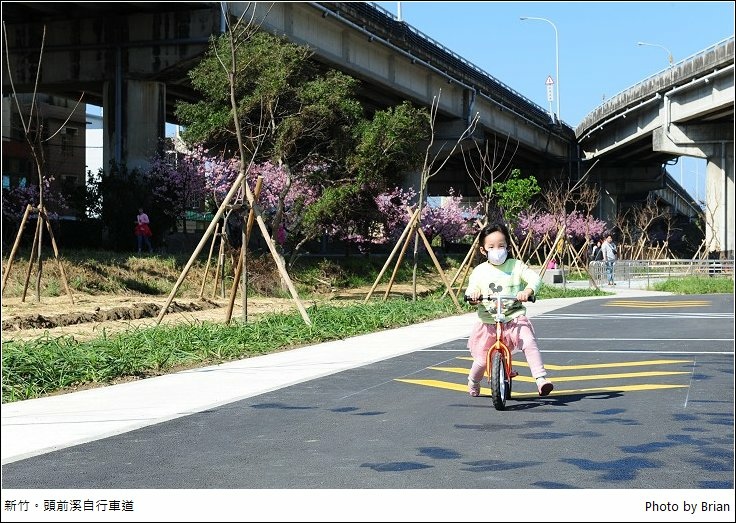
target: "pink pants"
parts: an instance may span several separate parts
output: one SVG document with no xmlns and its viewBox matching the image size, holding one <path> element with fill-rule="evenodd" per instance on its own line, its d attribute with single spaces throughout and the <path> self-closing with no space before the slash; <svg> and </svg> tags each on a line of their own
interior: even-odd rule
<svg viewBox="0 0 736 523">
<path fill-rule="evenodd" d="M 532 375 L 535 378 L 547 375 L 544 367 L 532 324 L 526 316 L 522 315 L 510 321 L 504 325 L 503 338 L 504 343 L 515 352 L 521 350 L 524 354 Z M 481 380 L 486 368 L 487 354 L 489 349 L 496 340 L 496 325 L 479 322 L 473 327 L 468 340 L 468 347 L 474 361 L 470 373 L 469 378 L 475 381 Z"/>
</svg>

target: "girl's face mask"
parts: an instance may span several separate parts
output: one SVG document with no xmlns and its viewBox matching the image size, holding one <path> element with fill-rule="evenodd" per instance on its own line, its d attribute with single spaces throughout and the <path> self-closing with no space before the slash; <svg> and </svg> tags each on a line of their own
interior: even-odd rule
<svg viewBox="0 0 736 523">
<path fill-rule="evenodd" d="M 487 252 L 487 257 L 489 262 L 494 265 L 500 265 L 504 263 L 507 258 L 507 249 L 503 247 L 496 249 L 489 249 Z"/>
</svg>

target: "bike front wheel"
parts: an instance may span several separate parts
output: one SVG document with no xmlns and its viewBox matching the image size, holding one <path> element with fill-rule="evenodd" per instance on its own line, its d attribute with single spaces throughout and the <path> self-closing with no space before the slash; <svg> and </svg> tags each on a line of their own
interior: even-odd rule
<svg viewBox="0 0 736 523">
<path fill-rule="evenodd" d="M 511 391 L 511 381 L 507 376 L 505 360 L 501 351 L 496 351 L 492 354 L 491 361 L 491 396 L 493 405 L 496 410 L 505 410 L 506 400 L 510 397 Z"/>
</svg>

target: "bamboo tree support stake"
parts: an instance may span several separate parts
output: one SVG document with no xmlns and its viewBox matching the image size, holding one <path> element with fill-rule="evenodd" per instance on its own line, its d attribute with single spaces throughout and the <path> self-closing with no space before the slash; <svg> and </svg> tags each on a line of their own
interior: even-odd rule
<svg viewBox="0 0 736 523">
<path fill-rule="evenodd" d="M 248 243 L 250 240 L 250 231 L 248 226 L 248 222 L 246 219 L 246 225 L 243 231 L 243 272 L 242 287 L 240 291 L 240 303 L 241 313 L 243 317 L 243 323 L 248 322 Z M 248 215 L 250 218 L 250 211 L 248 211 Z"/>
<path fill-rule="evenodd" d="M 36 259 L 37 269 L 35 287 L 35 299 L 36 303 L 40 303 L 41 295 L 41 283 L 43 268 L 43 260 L 42 256 L 43 238 L 42 209 L 42 204 L 39 204 L 38 211 L 39 212 L 37 234 L 38 232 L 38 248 L 36 254 Z"/>
<path fill-rule="evenodd" d="M 36 228 L 32 245 L 32 248 L 26 273 L 21 301 L 25 302 L 30 276 L 36 255 L 37 249 L 40 249 L 39 242 L 39 231 L 41 228 L 41 219 L 40 215 L 37 219 Z"/>
<path fill-rule="evenodd" d="M 241 166 L 241 171 L 223 200 L 204 234 L 197 245 L 166 300 L 156 318 L 157 325 L 161 322 L 175 296 L 196 258 L 211 235 L 213 230 L 225 211 L 225 207 L 240 187 L 241 182 L 245 177 L 245 171 Z M 259 208 L 254 199 L 249 187 L 245 183 L 246 194 L 251 207 L 254 211 L 257 223 L 279 271 L 287 286 L 305 323 L 311 327 L 312 322 L 302 304 L 291 280 L 276 252 L 267 229 Z"/>
<path fill-rule="evenodd" d="M 564 232 L 564 227 L 559 229 L 551 248 L 548 253 L 543 262 L 539 274 L 540 278 L 542 278 L 547 270 L 547 266 L 550 260 L 555 256 L 555 252 L 558 244 L 562 239 Z"/>
<path fill-rule="evenodd" d="M 459 266 L 454 276 L 450 282 L 450 285 L 453 286 L 456 282 L 458 277 L 461 273 L 465 267 L 465 265 L 471 263 L 471 258 L 474 253 L 477 246 L 479 242 L 479 235 L 476 235 L 474 240 L 467 253 L 465 257 Z M 446 289 L 442 296 L 443 298 L 447 295 L 448 291 Z M 462 283 L 461 286 L 462 289 Z"/>
<path fill-rule="evenodd" d="M 417 230 L 424 243 L 425 247 L 428 251 L 430 256 L 436 267 L 441 278 L 447 289 L 459 313 L 464 311 L 463 310 L 459 303 L 455 294 L 451 288 L 441 265 L 435 255 L 431 245 L 420 226 L 418 226 Z"/>
<path fill-rule="evenodd" d="M 369 300 L 380 281 L 383 275 L 390 264 L 397 251 L 398 251 L 402 242 L 411 228 L 414 222 L 418 218 L 419 210 L 417 208 L 412 216 L 396 243 L 386 262 L 385 263 L 375 281 L 364 300 L 364 304 Z"/>
<path fill-rule="evenodd" d="M 575 263 L 575 266 L 578 270 L 578 274 L 585 272 L 588 276 L 588 280 L 592 282 L 596 290 L 600 290 L 594 280 L 592 275 L 588 271 L 588 267 L 585 266 L 585 264 L 582 264 L 582 268 L 579 264 Z M 573 260 L 576 260 L 575 256 L 576 256 L 575 248 L 569 242 L 567 245 L 567 250 L 573 258 Z M 572 270 L 572 263 L 570 266 L 570 270 Z M 583 245 L 583 249 L 586 247 Z"/>
<path fill-rule="evenodd" d="M 545 248 L 551 249 L 550 242 L 549 233 L 545 231 L 542 241 L 534 248 L 534 253 L 540 265 L 544 265 L 544 257 L 546 257 Z M 545 254 L 540 255 L 540 251 Z"/>
<path fill-rule="evenodd" d="M 2 285 L 2 289 L 0 290 L 0 294 L 4 293 L 9 274 L 13 264 L 15 255 L 16 255 L 27 220 L 30 213 L 33 208 L 30 204 L 27 204 L 26 209 L 23 215 L 17 235 L 10 253 L 5 273 L 3 276 Z"/>
<path fill-rule="evenodd" d="M 244 268 L 245 272 L 243 282 L 243 318 L 244 322 L 247 321 L 247 315 L 248 309 L 247 296 L 248 274 L 247 256 L 248 252 L 246 247 L 244 254 Z M 249 212 L 248 218 L 245 231 L 246 239 L 247 239 L 243 244 L 247 246 L 250 238 L 255 220 L 255 214 L 252 209 Z M 254 194 L 254 201 L 256 201 L 260 194 L 263 178 L 259 175 L 256 182 L 256 186 Z"/>
<path fill-rule="evenodd" d="M 313 325 L 304 307 L 299 299 L 297 292 L 289 275 L 269 235 L 259 207 L 255 202 L 249 188 L 246 184 L 248 198 L 251 204 L 251 208 L 255 209 L 255 219 L 260 229 L 280 273 L 284 279 L 291 294 L 303 319 L 308 326 Z"/>
<path fill-rule="evenodd" d="M 59 256 L 59 252 L 58 248 L 48 215 L 44 209 L 40 209 L 40 211 L 43 215 L 46 226 L 50 236 L 53 252 L 65 289 L 69 297 L 71 303 L 73 306 L 74 302 L 72 293 L 69 287 L 67 278 Z"/>
<path fill-rule="evenodd" d="M 413 226 L 410 231 L 407 235 L 400 252 L 396 263 L 383 297 L 384 302 L 388 297 L 396 276 L 399 268 L 402 262 L 411 239 L 416 235 L 417 221 L 415 221 Z"/>
<path fill-rule="evenodd" d="M 459 312 L 462 312 L 463 310 L 458 301 L 456 296 L 451 287 L 441 266 L 441 265 L 436 257 L 431 244 L 424 233 L 420 223 L 417 223 L 416 230 L 421 238 L 443 282 Z M 411 211 L 407 206 L 406 210 L 411 216 Z"/>
<path fill-rule="evenodd" d="M 582 264 L 582 270 L 587 274 L 589 281 L 593 286 L 596 290 L 601 290 L 600 289 L 591 273 L 590 273 L 586 264 Z M 568 248 L 574 255 L 574 250 L 571 244 L 568 243 Z M 584 244 L 581 250 L 587 248 Z M 580 266 L 576 264 L 576 267 L 580 268 Z"/>
<path fill-rule="evenodd" d="M 529 250 L 529 244 L 533 235 L 529 232 L 524 239 L 520 248 L 520 253 L 521 259 L 530 259 L 530 255 L 526 255 L 528 248 Z"/>
<path fill-rule="evenodd" d="M 509 238 L 511 244 L 512 252 L 512 256 L 518 259 L 521 259 L 521 253 L 519 248 L 513 238 L 511 234 L 510 233 Z"/>
<path fill-rule="evenodd" d="M 473 267 L 472 263 L 475 259 L 476 253 L 473 253 L 473 254 L 470 261 L 466 266 L 464 273 L 463 272 L 463 277 L 460 282 L 459 289 L 459 290 L 463 288 L 466 282 Z"/>
<path fill-rule="evenodd" d="M 212 234 L 225 210 L 225 207 L 232 198 L 238 189 L 240 183 L 245 174 L 241 172 L 226 195 L 207 229 L 203 235 L 171 291 L 166 302 L 160 310 L 155 323 L 159 325 L 161 321 L 185 277 L 205 244 Z"/>
<path fill-rule="evenodd" d="M 201 286 L 199 294 L 199 298 L 202 299 L 204 295 L 204 290 L 211 260 L 214 248 L 218 234 L 220 224 L 218 222 L 215 228 L 215 231 L 213 236 L 205 268 Z"/>
<path fill-rule="evenodd" d="M 254 210 L 250 208 L 243 232 L 243 236 L 240 254 L 235 274 L 225 319 L 226 324 L 230 323 L 238 286 L 239 285 L 245 262 L 245 257 L 254 219 Z M 259 176 L 257 179 L 256 186 L 254 190 L 254 199 L 258 200 L 261 190 L 263 177 Z M 247 289 L 244 286 L 243 293 L 243 299 L 246 300 Z M 244 301 L 243 307 L 245 315 L 245 308 L 248 303 Z M 245 180 L 243 180 L 242 184 L 246 184 Z"/>
<path fill-rule="evenodd" d="M 232 317 L 232 313 L 234 306 L 234 302 L 237 294 L 237 290 L 240 280 L 244 264 L 245 246 L 245 232 L 243 232 L 241 236 L 243 241 L 238 257 L 238 261 L 233 278 L 233 283 L 230 292 L 227 309 L 226 310 L 225 323 L 229 324 Z"/>
<path fill-rule="evenodd" d="M 225 229 L 225 224 L 223 224 L 219 236 L 220 241 L 216 267 L 215 274 L 215 279 L 213 284 L 212 293 L 212 299 L 216 298 L 218 285 L 220 282 L 221 275 L 224 269 L 224 263 L 225 235 L 224 233 Z"/>
</svg>

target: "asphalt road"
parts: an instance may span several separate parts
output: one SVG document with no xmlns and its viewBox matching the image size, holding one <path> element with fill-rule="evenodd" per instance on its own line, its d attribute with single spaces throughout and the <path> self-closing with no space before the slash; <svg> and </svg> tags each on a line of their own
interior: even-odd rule
<svg viewBox="0 0 736 523">
<path fill-rule="evenodd" d="M 540 399 L 521 354 L 514 358 L 520 376 L 514 380 L 514 391 L 505 411 L 495 411 L 486 392 L 476 399 L 467 394 L 466 376 L 470 364 L 464 338 L 161 423 L 7 464 L 2 467 L 3 489 L 452 489 L 734 489 L 734 304 L 732 295 L 688 296 L 587 300 L 532 319 L 555 392 Z"/>
</svg>

